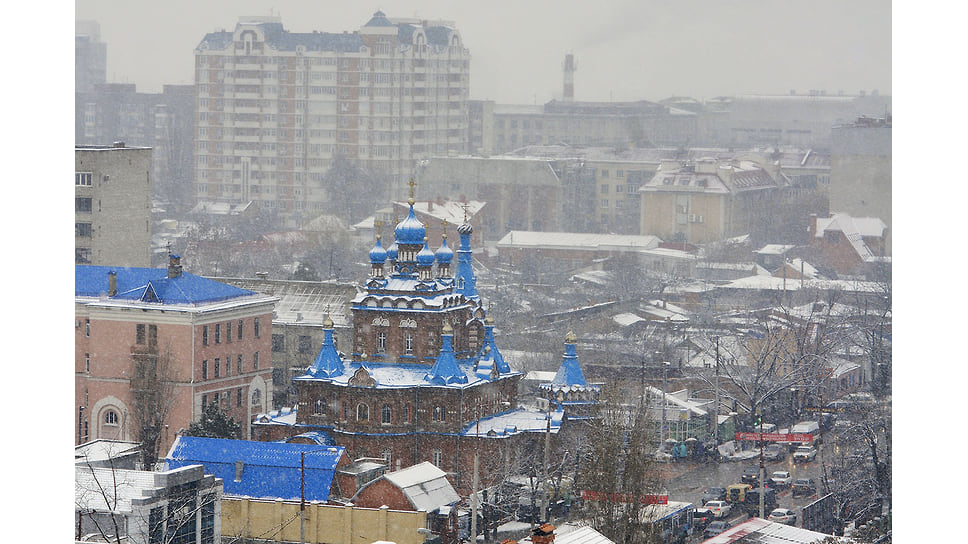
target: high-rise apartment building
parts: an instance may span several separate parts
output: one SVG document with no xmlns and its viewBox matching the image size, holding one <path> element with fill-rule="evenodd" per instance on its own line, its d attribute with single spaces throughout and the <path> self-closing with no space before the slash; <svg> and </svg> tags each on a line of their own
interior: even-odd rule
<svg viewBox="0 0 968 544">
<path fill-rule="evenodd" d="M 324 210 L 331 190 L 324 178 L 336 159 L 344 159 L 372 173 L 387 175 L 386 199 L 410 176 L 416 159 L 466 152 L 468 127 L 469 53 L 453 23 L 389 18 L 379 11 L 357 31 L 296 33 L 285 30 L 279 17 L 242 17 L 234 30 L 208 33 L 196 48 L 195 201 L 254 202 L 262 208 L 275 210 L 287 218 Z"/>
<path fill-rule="evenodd" d="M 132 267 L 148 267 L 150 263 L 152 172 L 152 149 L 147 147 L 127 147 L 124 142 L 117 142 L 112 145 L 75 145 L 75 263 Z"/>
<path fill-rule="evenodd" d="M 107 47 L 106 43 L 100 41 L 100 31 L 99 24 L 94 21 L 75 21 L 75 92 L 91 92 L 95 85 L 106 83 L 106 71 Z"/>
</svg>

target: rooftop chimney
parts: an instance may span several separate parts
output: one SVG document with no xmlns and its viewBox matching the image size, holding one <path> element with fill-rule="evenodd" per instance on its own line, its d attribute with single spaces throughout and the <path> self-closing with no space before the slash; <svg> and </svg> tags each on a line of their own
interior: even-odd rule
<svg viewBox="0 0 968 544">
<path fill-rule="evenodd" d="M 176 278 L 181 276 L 182 272 L 182 266 L 180 263 L 180 256 L 175 254 L 169 255 L 168 273 L 167 278 Z"/>
<path fill-rule="evenodd" d="M 117 293 L 117 283 L 116 272 L 112 271 L 108 271 L 108 280 L 109 284 L 108 289 L 108 296 L 115 296 Z"/>
</svg>

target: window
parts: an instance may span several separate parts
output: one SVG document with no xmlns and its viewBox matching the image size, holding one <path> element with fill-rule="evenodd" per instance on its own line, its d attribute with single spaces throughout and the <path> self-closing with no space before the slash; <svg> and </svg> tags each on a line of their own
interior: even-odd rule
<svg viewBox="0 0 968 544">
<path fill-rule="evenodd" d="M 385 332 L 380 332 L 377 336 L 377 353 L 384 353 L 386 350 L 386 344 L 387 336 Z"/>
<path fill-rule="evenodd" d="M 260 318 L 256 317 L 255 319 L 254 317 L 254 334 L 255 338 L 259 338 L 260 336 Z"/>
<path fill-rule="evenodd" d="M 389 404 L 384 404 L 382 408 L 381 421 L 384 424 L 390 424 L 391 422 L 392 410 Z"/>
<path fill-rule="evenodd" d="M 91 172 L 75 172 L 75 186 L 91 186 L 93 176 Z"/>
<path fill-rule="evenodd" d="M 272 352 L 285 352 L 285 339 L 284 335 L 280 334 L 272 334 Z"/>
<path fill-rule="evenodd" d="M 241 341 L 243 338 L 243 328 L 244 320 L 240 320 L 238 321 L 237 330 L 237 339 Z"/>
<path fill-rule="evenodd" d="M 75 223 L 75 236 L 80 237 L 84 237 L 88 238 L 92 237 L 92 223 Z"/>
<path fill-rule="evenodd" d="M 215 343 L 217 344 L 221 343 L 221 328 L 220 324 L 215 324 L 214 337 Z"/>
<path fill-rule="evenodd" d="M 432 453 L 432 463 L 440 469 L 442 462 L 442 451 L 439 449 L 434 449 Z"/>
<path fill-rule="evenodd" d="M 202 378 L 203 380 L 208 379 L 208 360 L 203 360 L 202 363 Z"/>
<path fill-rule="evenodd" d="M 446 413 L 445 408 L 441 405 L 434 405 L 432 411 L 432 420 L 439 422 L 445 421 Z"/>
<path fill-rule="evenodd" d="M 243 356 L 242 354 L 238 354 L 237 359 L 237 374 L 242 374 L 243 372 Z"/>
<path fill-rule="evenodd" d="M 75 200 L 75 212 L 83 212 L 87 213 L 92 212 L 92 198 L 88 197 L 77 197 Z"/>
<path fill-rule="evenodd" d="M 209 345 L 209 329 L 207 325 L 202 326 L 202 341 L 203 345 Z"/>
<path fill-rule="evenodd" d="M 253 353 L 253 368 L 254 370 L 258 370 L 259 366 L 259 352 L 257 351 Z"/>
<path fill-rule="evenodd" d="M 237 397 L 236 406 L 238 407 L 242 407 L 243 405 L 243 388 L 238 388 L 237 391 Z"/>
<path fill-rule="evenodd" d="M 368 404 L 362 403 L 357 406 L 357 420 L 363 422 L 368 421 Z"/>
<path fill-rule="evenodd" d="M 308 353 L 312 351 L 312 340 L 311 336 L 306 335 L 302 335 L 298 337 L 298 344 L 297 348 L 299 353 Z"/>
<path fill-rule="evenodd" d="M 214 375 L 215 379 L 220 377 L 220 359 L 215 357 L 214 362 Z"/>
<path fill-rule="evenodd" d="M 108 425 L 118 425 L 118 421 L 119 421 L 117 412 L 113 410 L 108 410 L 104 415 L 104 423 Z"/>
<path fill-rule="evenodd" d="M 313 415 L 320 415 L 324 414 L 325 410 L 325 401 L 322 399 L 318 399 L 314 401 L 313 410 Z"/>
</svg>

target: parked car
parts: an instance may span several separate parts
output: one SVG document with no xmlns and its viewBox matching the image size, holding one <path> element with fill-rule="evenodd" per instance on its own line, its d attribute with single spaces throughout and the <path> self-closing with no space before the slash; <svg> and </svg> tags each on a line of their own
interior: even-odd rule
<svg viewBox="0 0 968 544">
<path fill-rule="evenodd" d="M 704 532 L 704 538 L 708 539 L 723 532 L 727 529 L 731 527 L 730 522 L 723 520 L 714 521 L 707 526 Z"/>
<path fill-rule="evenodd" d="M 815 480 L 811 478 L 795 479 L 792 485 L 792 495 L 795 497 L 802 495 L 806 496 L 815 495 L 817 488 Z"/>
<path fill-rule="evenodd" d="M 799 446 L 796 450 L 793 455 L 793 463 L 804 462 L 808 462 L 814 460 L 817 454 L 817 450 L 812 446 Z"/>
<path fill-rule="evenodd" d="M 724 501 L 710 501 L 706 503 L 705 507 L 713 513 L 714 518 L 718 519 L 727 518 L 731 510 L 731 505 Z"/>
<path fill-rule="evenodd" d="M 751 466 L 746 468 L 742 474 L 741 478 L 741 482 L 752 485 L 753 487 L 757 487 L 758 483 L 760 468 L 757 466 Z"/>
<path fill-rule="evenodd" d="M 701 504 L 704 505 L 709 501 L 725 501 L 727 497 L 726 489 L 722 487 L 710 487 L 704 492 L 701 500 Z"/>
<path fill-rule="evenodd" d="M 797 516 L 792 510 L 784 508 L 776 508 L 769 514 L 768 519 L 772 521 L 789 525 L 795 525 Z"/>
<path fill-rule="evenodd" d="M 789 487 L 792 483 L 793 479 L 789 471 L 774 471 L 769 479 L 769 486 L 776 488 L 782 488 Z"/>
<path fill-rule="evenodd" d="M 707 508 L 703 507 L 699 507 L 695 509 L 693 517 L 695 529 L 696 531 L 703 530 L 707 525 L 715 520 L 714 514 Z"/>
<path fill-rule="evenodd" d="M 777 461 L 785 459 L 787 451 L 784 447 L 779 444 L 773 443 L 765 447 L 763 456 L 765 460 L 773 461 Z"/>
</svg>

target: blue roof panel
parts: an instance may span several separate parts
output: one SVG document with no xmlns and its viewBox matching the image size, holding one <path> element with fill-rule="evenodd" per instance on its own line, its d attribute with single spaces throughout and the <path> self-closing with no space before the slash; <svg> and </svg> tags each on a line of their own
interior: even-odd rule
<svg viewBox="0 0 968 544">
<path fill-rule="evenodd" d="M 146 268 L 75 265 L 75 296 L 97 297 L 107 294 L 109 287 L 109 272 L 116 272 L 117 294 L 109 299 L 155 302 L 166 304 L 200 304 L 217 302 L 258 293 L 191 274 L 183 272 L 176 278 L 168 278 L 168 268 Z"/>
<path fill-rule="evenodd" d="M 296 500 L 301 498 L 301 464 L 302 452 L 306 452 L 305 459 L 305 498 L 309 500 L 328 501 L 337 465 L 344 453 L 344 448 L 279 442 L 265 442 L 181 436 L 176 439 L 166 459 L 168 470 L 195 464 L 203 464 L 206 473 L 215 475 L 223 480 L 225 494 L 251 497 Z M 241 462 L 241 475 L 237 470 L 237 462 Z"/>
</svg>

